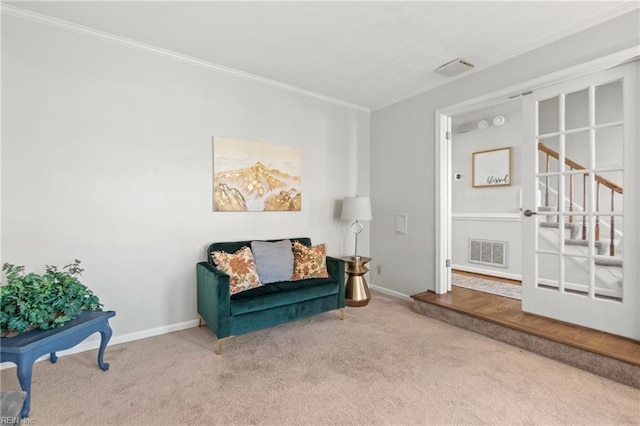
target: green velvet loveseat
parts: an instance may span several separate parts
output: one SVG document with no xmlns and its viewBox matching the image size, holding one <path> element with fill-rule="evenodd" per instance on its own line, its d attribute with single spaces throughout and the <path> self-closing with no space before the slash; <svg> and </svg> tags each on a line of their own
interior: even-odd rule
<svg viewBox="0 0 640 426">
<path fill-rule="evenodd" d="M 328 278 L 309 278 L 296 281 L 281 281 L 267 284 L 230 295 L 230 276 L 216 267 L 211 254 L 216 251 L 235 253 L 244 247 L 251 247 L 252 240 L 214 243 L 207 250 L 207 261 L 197 263 L 197 306 L 201 326 L 203 320 L 217 337 L 216 354 L 222 354 L 222 341 L 230 337 L 296 320 L 337 309 L 342 320 L 345 303 L 345 265 L 342 259 L 326 256 L 326 265 Z M 291 242 L 296 241 L 311 248 L 311 239 L 306 238 L 290 238 Z M 283 240 L 260 240 L 264 242 L 275 242 Z"/>
</svg>

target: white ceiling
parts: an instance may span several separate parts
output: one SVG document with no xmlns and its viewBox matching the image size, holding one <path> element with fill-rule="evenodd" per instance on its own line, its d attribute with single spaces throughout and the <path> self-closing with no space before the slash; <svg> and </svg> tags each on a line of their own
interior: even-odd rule
<svg viewBox="0 0 640 426">
<path fill-rule="evenodd" d="M 403 2 L 345 2 L 335 1 L 313 2 L 186 2 L 122 1 L 100 2 L 17 1 L 4 3 L 168 50 L 280 83 L 367 108 L 376 109 L 443 83 L 448 78 L 434 72 L 435 68 L 459 56 L 476 65 L 473 72 L 638 7 L 638 1 L 539 1 Z"/>
</svg>

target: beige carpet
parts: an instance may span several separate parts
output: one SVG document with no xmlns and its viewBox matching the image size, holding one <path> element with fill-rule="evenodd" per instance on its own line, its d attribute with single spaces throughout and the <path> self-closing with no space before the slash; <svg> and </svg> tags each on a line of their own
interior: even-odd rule
<svg viewBox="0 0 640 426">
<path fill-rule="evenodd" d="M 107 373 L 96 367 L 96 350 L 60 358 L 55 366 L 46 361 L 34 365 L 31 420 L 36 425 L 80 424 L 158 425 L 241 424 L 296 425 L 367 424 L 388 425 L 423 424 L 638 424 L 640 420 L 640 391 L 412 312 L 410 303 L 374 293 L 372 302 L 366 308 L 347 308 L 344 322 L 334 312 L 237 337 L 226 342 L 223 356 L 214 355 L 215 338 L 207 328 L 196 328 L 138 341 L 109 347 L 104 359 L 112 365 Z M 1 371 L 2 390 L 19 388 L 14 368 Z"/>
</svg>

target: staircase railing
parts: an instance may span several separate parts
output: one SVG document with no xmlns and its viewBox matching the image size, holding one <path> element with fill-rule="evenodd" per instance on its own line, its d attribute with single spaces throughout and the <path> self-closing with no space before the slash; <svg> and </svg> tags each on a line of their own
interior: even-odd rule
<svg viewBox="0 0 640 426">
<path fill-rule="evenodd" d="M 615 193 L 623 195 L 623 188 L 615 183 L 595 173 L 594 178 L 596 185 L 596 211 L 600 211 L 600 191 L 601 185 L 609 189 L 610 193 L 611 212 L 615 212 Z M 550 148 L 539 141 L 537 149 L 545 154 L 545 173 L 547 173 L 545 180 L 545 207 L 549 207 L 549 184 L 550 158 L 554 158 L 559 161 L 559 153 Z M 615 216 L 612 214 L 610 218 L 610 232 L 609 255 L 614 256 L 616 251 L 615 246 Z M 573 180 L 574 174 L 569 174 L 569 212 L 574 212 L 574 189 Z M 586 170 L 586 167 L 570 159 L 565 158 L 564 163 L 572 170 Z M 582 206 L 586 205 L 586 184 L 588 173 L 586 172 L 582 174 L 583 179 L 582 188 Z M 596 241 L 600 241 L 600 216 L 597 214 L 594 232 Z M 586 241 L 587 235 L 587 229 L 586 216 L 583 216 L 582 225 L 582 239 Z M 573 224 L 573 215 L 569 215 L 569 222 Z"/>
</svg>

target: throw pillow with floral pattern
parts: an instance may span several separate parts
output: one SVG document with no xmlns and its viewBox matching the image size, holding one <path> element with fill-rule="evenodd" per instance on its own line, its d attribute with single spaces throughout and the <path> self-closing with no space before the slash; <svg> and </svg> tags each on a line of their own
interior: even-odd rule
<svg viewBox="0 0 640 426">
<path fill-rule="evenodd" d="M 235 294 L 253 288 L 258 287 L 262 285 L 258 277 L 254 261 L 253 255 L 249 247 L 245 246 L 232 254 L 222 251 L 214 251 L 212 254 L 213 261 L 218 268 L 230 276 L 230 294 Z"/>
<path fill-rule="evenodd" d="M 293 242 L 294 262 L 294 270 L 292 278 L 293 281 L 309 278 L 326 278 L 329 276 L 326 268 L 326 248 L 325 244 L 321 244 L 311 247 L 306 246 L 296 241 Z"/>
</svg>

